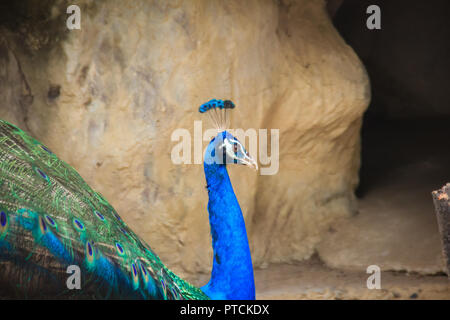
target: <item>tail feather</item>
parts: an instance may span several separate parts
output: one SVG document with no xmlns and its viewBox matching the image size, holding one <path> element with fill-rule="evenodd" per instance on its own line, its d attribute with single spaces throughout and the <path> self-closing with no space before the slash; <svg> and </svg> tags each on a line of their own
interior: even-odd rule
<svg viewBox="0 0 450 320">
<path fill-rule="evenodd" d="M 98 193 L 92 190 L 76 171 L 71 166 L 60 160 L 45 146 L 21 130 L 5 121 L 0 120 L 0 262 L 0 287 L 17 297 L 88 298 L 199 299 L 207 299 L 206 295 L 199 289 L 182 280 L 167 269 L 150 247 L 137 236 L 125 223 L 110 204 Z M 72 290 L 67 287 L 68 274 L 66 269 L 71 265 L 77 265 L 81 271 L 81 290 Z"/>
</svg>

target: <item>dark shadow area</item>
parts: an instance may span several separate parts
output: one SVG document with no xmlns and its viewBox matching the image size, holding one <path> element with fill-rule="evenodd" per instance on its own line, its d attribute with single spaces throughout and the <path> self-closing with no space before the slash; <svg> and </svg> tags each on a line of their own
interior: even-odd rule
<svg viewBox="0 0 450 320">
<path fill-rule="evenodd" d="M 336 27 L 348 44 L 353 48 L 365 65 L 371 81 L 372 101 L 364 116 L 362 132 L 362 157 L 360 173 L 360 183 L 356 193 L 358 197 L 363 197 L 373 188 L 380 188 L 394 180 L 399 186 L 403 180 L 406 190 L 413 181 L 429 187 L 429 192 L 438 188 L 450 180 L 450 149 L 447 142 L 450 135 L 450 98 L 449 93 L 450 83 L 448 75 L 450 68 L 450 21 L 447 16 L 450 11 L 450 2 L 442 0 L 425 1 L 413 0 L 384 1 L 344 0 L 333 18 Z M 369 30 L 366 25 L 366 21 L 370 14 L 366 13 L 367 6 L 377 4 L 381 10 L 381 30 Z"/>
<path fill-rule="evenodd" d="M 447 140 L 450 135 L 450 118 L 415 118 L 411 119 L 396 119 L 370 122 L 367 118 L 362 134 L 362 165 L 360 171 L 360 184 L 356 194 L 361 197 L 374 188 L 383 187 L 383 184 L 391 184 L 394 179 L 396 184 L 402 185 L 400 180 L 404 181 L 405 190 L 397 190 L 401 192 L 408 192 L 408 187 L 411 187 L 411 183 L 420 184 L 427 187 L 430 192 L 439 188 L 450 180 L 450 151 Z M 426 199 L 431 201 L 430 194 L 423 195 Z"/>
<path fill-rule="evenodd" d="M 448 93 L 450 86 L 448 74 L 450 67 L 450 21 L 447 16 L 450 11 L 450 2 L 442 0 L 425 1 L 389 0 L 384 1 L 344 0 L 336 11 L 328 10 L 338 31 L 364 63 L 370 79 L 372 100 L 364 116 L 361 137 L 361 155 L 360 182 L 356 191 L 359 214 L 334 226 L 334 231 L 323 240 L 318 251 L 322 260 L 336 268 L 364 269 L 369 265 L 377 265 L 384 271 L 388 270 L 437 276 L 446 271 L 442 255 L 441 237 L 438 227 L 431 192 L 450 181 L 450 149 L 448 145 L 450 134 L 450 98 Z M 370 4 L 380 7 L 381 29 L 369 30 L 365 22 L 373 13 L 365 13 Z M 422 293 L 418 291 L 406 296 L 412 298 L 422 298 Z M 411 289 L 412 283 L 407 280 L 404 285 Z M 443 276 L 444 285 L 449 285 Z M 397 297 L 405 294 L 397 292 Z"/>
</svg>

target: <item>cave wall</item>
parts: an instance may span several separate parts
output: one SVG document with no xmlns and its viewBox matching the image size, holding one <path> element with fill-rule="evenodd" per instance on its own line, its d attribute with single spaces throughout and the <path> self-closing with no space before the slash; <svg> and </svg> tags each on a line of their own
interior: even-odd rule
<svg viewBox="0 0 450 320">
<path fill-rule="evenodd" d="M 27 1 L 2 4 L 0 34 L 0 117 L 22 127 L 49 147 L 62 159 L 74 166 L 90 185 L 105 196 L 132 228 L 152 246 L 170 268 L 184 275 L 210 270 L 212 258 L 207 210 L 207 196 L 202 165 L 174 165 L 170 158 L 172 146 L 171 133 L 178 128 L 187 128 L 192 134 L 194 120 L 204 119 L 197 111 L 200 104 L 212 98 L 232 99 L 238 106 L 233 110 L 232 123 L 234 128 L 274 128 L 280 130 L 280 161 L 278 174 L 259 175 L 245 167 L 230 167 L 229 172 L 246 221 L 254 263 L 258 266 L 273 262 L 302 260 L 312 255 L 323 231 L 338 218 L 351 215 L 355 210 L 354 189 L 358 181 L 359 155 L 359 134 L 362 115 L 370 100 L 369 81 L 362 63 L 333 27 L 323 0 L 271 1 L 111 1 L 76 1 L 81 10 L 81 30 L 67 30 L 66 25 L 68 1 Z"/>
<path fill-rule="evenodd" d="M 372 92 L 372 101 L 368 110 L 368 115 L 380 119 L 396 119 L 450 116 L 450 98 L 448 91 L 450 84 L 448 73 L 450 69 L 450 41 L 450 22 L 447 17 L 450 10 L 450 2 L 445 0 L 426 1 L 414 0 L 399 0 L 395 1 L 381 0 L 372 1 L 368 0 L 345 0 L 336 11 L 333 21 L 340 33 L 361 59 L 366 67 L 371 80 Z M 374 4 L 381 8 L 381 30 L 369 30 L 366 26 L 367 13 L 366 8 Z"/>
</svg>

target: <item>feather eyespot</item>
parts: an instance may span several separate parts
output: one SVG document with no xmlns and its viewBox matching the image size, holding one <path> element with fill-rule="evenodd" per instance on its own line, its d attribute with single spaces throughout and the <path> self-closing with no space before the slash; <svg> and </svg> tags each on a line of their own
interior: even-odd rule
<svg viewBox="0 0 450 320">
<path fill-rule="evenodd" d="M 91 264 L 94 260 L 94 249 L 92 244 L 88 241 L 86 243 L 86 258 L 88 263 Z"/>
<path fill-rule="evenodd" d="M 48 178 L 48 177 L 41 169 L 37 168 L 35 168 L 36 171 L 42 178 L 47 180 Z"/>
<path fill-rule="evenodd" d="M 119 242 L 116 242 L 116 248 L 119 254 L 122 255 L 124 254 L 124 252 L 123 248 Z"/>
<path fill-rule="evenodd" d="M 150 278 L 147 271 L 144 266 L 142 262 L 138 263 L 140 264 L 142 276 L 143 282 L 146 289 L 150 286 L 149 285 Z"/>
<path fill-rule="evenodd" d="M 112 213 L 117 220 L 122 221 L 121 217 L 115 212 L 113 210 Z"/>
<path fill-rule="evenodd" d="M 42 233 L 43 234 L 45 234 L 47 231 L 47 226 L 44 220 L 40 215 L 38 219 L 39 223 L 39 226 Z"/>
<path fill-rule="evenodd" d="M 96 210 L 94 210 L 94 215 L 95 213 L 96 217 L 102 221 L 106 220 L 105 219 L 103 215 L 99 212 Z"/>
<path fill-rule="evenodd" d="M 171 291 L 175 299 L 178 299 L 179 298 L 178 293 L 174 288 L 171 288 Z"/>
<path fill-rule="evenodd" d="M 3 211 L 1 211 L 0 214 L 0 225 L 2 228 L 6 226 L 7 220 L 6 213 Z"/>
<path fill-rule="evenodd" d="M 146 277 L 147 274 L 147 271 L 144 266 L 143 264 L 140 264 L 142 271 Z"/>
<path fill-rule="evenodd" d="M 3 239 L 6 234 L 6 231 L 8 227 L 8 218 L 5 211 L 2 210 L 0 213 L 0 240 Z"/>
<path fill-rule="evenodd" d="M 136 290 L 139 286 L 139 279 L 136 267 L 134 263 L 132 263 L 131 266 L 132 272 L 133 288 Z"/>
<path fill-rule="evenodd" d="M 80 231 L 84 231 L 85 227 L 84 227 L 83 223 L 82 223 L 78 220 L 77 219 L 73 219 L 73 224 L 76 229 Z"/>
<path fill-rule="evenodd" d="M 50 216 L 46 215 L 45 214 L 45 219 L 49 224 L 50 225 L 53 227 L 56 227 L 56 223 Z"/>
<path fill-rule="evenodd" d="M 48 148 L 43 145 L 40 145 L 41 149 L 42 149 L 48 153 L 51 154 L 53 154 Z"/>
</svg>

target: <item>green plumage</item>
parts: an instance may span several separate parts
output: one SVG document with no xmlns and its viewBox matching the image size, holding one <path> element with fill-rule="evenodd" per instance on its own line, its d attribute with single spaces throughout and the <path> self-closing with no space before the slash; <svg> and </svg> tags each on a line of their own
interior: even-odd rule
<svg viewBox="0 0 450 320">
<path fill-rule="evenodd" d="M 199 289 L 182 280 L 165 267 L 152 249 L 131 230 L 127 226 L 111 206 L 99 193 L 92 190 L 73 168 L 61 160 L 46 147 L 23 131 L 8 122 L 0 120 L 0 295 L 21 298 L 114 298 L 185 299 L 207 299 L 208 297 Z M 66 273 L 68 265 L 78 265 L 81 270 L 81 289 L 68 289 L 66 282 L 70 274 Z"/>
</svg>

